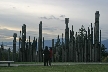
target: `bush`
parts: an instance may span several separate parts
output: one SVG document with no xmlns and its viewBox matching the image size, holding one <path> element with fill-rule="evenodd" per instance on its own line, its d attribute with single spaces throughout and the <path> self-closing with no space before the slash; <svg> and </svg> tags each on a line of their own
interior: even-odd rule
<svg viewBox="0 0 108 72">
<path fill-rule="evenodd" d="M 101 61 L 104 62 L 108 62 L 108 56 L 106 57 Z"/>
</svg>

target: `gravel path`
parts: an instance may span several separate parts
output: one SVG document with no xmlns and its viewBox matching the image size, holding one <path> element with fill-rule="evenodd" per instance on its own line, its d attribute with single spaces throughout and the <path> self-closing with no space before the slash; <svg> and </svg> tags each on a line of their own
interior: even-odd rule
<svg viewBox="0 0 108 72">
<path fill-rule="evenodd" d="M 64 63 L 60 62 L 58 63 L 52 63 L 52 65 L 72 65 L 85 64 L 108 64 L 108 63 L 96 63 L 94 62 L 90 63 L 92 62 L 87 63 L 81 62 L 74 62 L 76 63 L 72 62 L 62 62 Z M 43 66 L 45 64 L 41 63 L 37 63 L 33 64 L 10 64 L 10 66 Z M 0 64 L 0 66 L 8 66 L 8 64 Z"/>
</svg>

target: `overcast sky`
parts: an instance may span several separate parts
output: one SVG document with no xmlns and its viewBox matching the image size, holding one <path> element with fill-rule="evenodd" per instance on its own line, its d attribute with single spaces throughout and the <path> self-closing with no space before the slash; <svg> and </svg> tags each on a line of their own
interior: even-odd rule
<svg viewBox="0 0 108 72">
<path fill-rule="evenodd" d="M 57 38 L 58 33 L 59 34 L 61 38 L 62 33 L 66 32 L 65 31 L 65 23 L 64 21 L 66 17 L 69 18 L 69 28 L 71 29 L 72 24 L 74 27 L 74 31 L 76 32 L 81 27 L 82 23 L 86 29 L 92 22 L 94 25 L 95 19 L 95 12 L 98 11 L 100 12 L 100 28 L 102 31 L 102 40 L 108 39 L 108 13 L 108 0 L 0 0 L 0 42 L 5 41 L 12 41 L 13 39 L 13 33 L 17 33 L 19 38 L 19 32 L 21 29 L 23 24 L 26 24 L 27 28 L 27 39 L 30 35 L 32 37 L 30 38 L 36 37 L 37 39 L 39 35 L 38 33 L 40 20 L 41 21 L 43 22 L 43 35 L 47 41 L 47 39 Z"/>
</svg>

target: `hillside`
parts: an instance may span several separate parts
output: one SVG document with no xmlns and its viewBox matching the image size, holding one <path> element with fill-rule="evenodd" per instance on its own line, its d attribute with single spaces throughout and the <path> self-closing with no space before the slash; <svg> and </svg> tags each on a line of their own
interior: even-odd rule
<svg viewBox="0 0 108 72">
<path fill-rule="evenodd" d="M 107 40 L 103 40 L 102 43 L 103 44 L 104 44 L 107 49 L 106 51 L 108 51 L 108 38 Z"/>
</svg>

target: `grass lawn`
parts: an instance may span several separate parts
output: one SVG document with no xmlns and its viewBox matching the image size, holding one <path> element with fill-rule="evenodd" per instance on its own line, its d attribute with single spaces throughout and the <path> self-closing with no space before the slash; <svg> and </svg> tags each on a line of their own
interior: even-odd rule
<svg viewBox="0 0 108 72">
<path fill-rule="evenodd" d="M 85 65 L 74 65 L 60 66 L 25 66 L 11 67 L 0 67 L 0 72 L 108 72 L 108 65 L 90 65 L 92 64 L 88 65 L 87 64 Z"/>
</svg>

